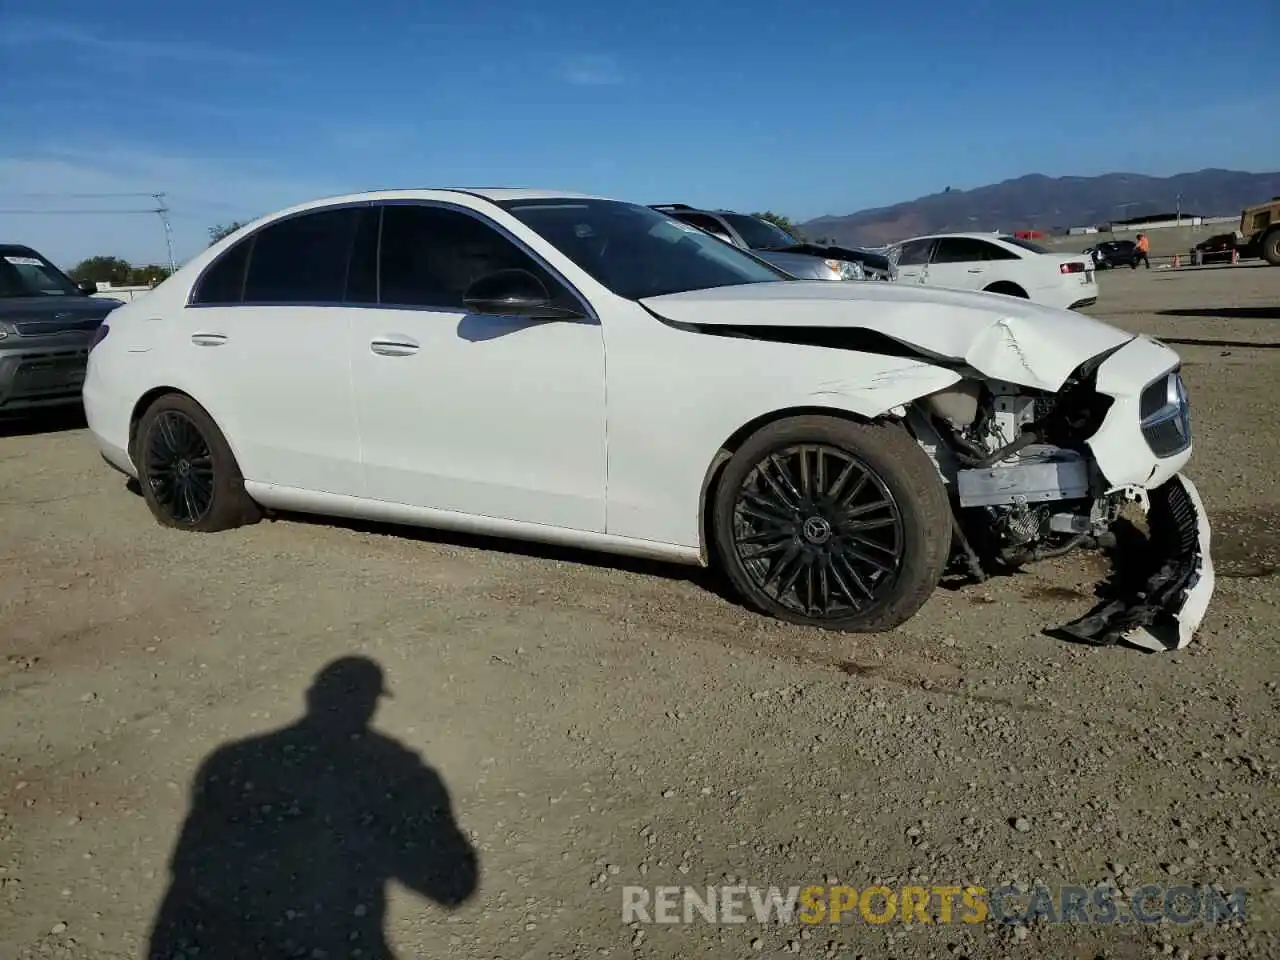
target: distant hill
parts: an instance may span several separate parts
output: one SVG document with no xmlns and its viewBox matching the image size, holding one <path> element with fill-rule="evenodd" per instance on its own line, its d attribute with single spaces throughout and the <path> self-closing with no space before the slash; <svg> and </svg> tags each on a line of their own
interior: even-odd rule
<svg viewBox="0 0 1280 960">
<path fill-rule="evenodd" d="M 1061 233 L 1071 226 L 1100 225 L 1109 221 L 1174 211 L 1180 194 L 1182 213 L 1209 216 L 1238 214 L 1243 207 L 1280 195 L 1280 172 L 1260 174 L 1219 169 L 1209 169 L 1163 178 L 1130 173 L 1114 173 L 1091 177 L 1048 177 L 1037 173 L 969 190 L 949 190 L 907 202 L 841 216 L 824 216 L 799 225 L 806 236 L 853 244 L 876 245 L 932 232 L 970 230 L 984 231 L 1033 229 Z"/>
</svg>

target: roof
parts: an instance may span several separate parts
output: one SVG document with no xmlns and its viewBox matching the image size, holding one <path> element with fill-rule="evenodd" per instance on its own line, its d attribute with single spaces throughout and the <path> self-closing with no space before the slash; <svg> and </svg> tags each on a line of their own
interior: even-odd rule
<svg viewBox="0 0 1280 960">
<path fill-rule="evenodd" d="M 532 199 L 612 199 L 567 191 L 524 188 L 474 188 L 447 187 L 443 188 L 411 188 L 368 191 L 320 197 L 276 210 L 257 219 L 253 223 L 265 222 L 287 215 L 336 204 L 402 200 L 447 200 L 450 194 L 460 197 L 470 196 L 496 203 L 511 200 Z"/>
<path fill-rule="evenodd" d="M 920 240 L 944 238 L 960 238 L 984 240 L 988 241 L 1013 235 L 1009 232 L 986 232 L 972 231 L 970 232 L 945 232 L 915 236 L 899 242 L 904 243 Z"/>
</svg>

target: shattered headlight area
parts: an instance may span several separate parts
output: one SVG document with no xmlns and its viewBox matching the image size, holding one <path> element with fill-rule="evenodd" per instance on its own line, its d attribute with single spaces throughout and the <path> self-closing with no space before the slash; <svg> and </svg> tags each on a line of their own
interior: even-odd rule
<svg viewBox="0 0 1280 960">
<path fill-rule="evenodd" d="M 970 379 L 922 399 L 907 416 L 909 427 L 937 465 L 953 504 L 953 562 L 975 582 L 997 573 L 1011 573 L 1026 564 L 1063 555 L 1077 548 L 1104 549 L 1116 547 L 1117 521 L 1125 501 L 1140 500 L 1146 509 L 1149 533 L 1142 546 L 1097 591 L 1104 598 L 1092 612 L 1049 634 L 1099 646 L 1124 642 L 1155 652 L 1186 647 L 1202 619 L 1214 586 L 1207 519 L 1195 485 L 1176 470 L 1191 447 L 1186 388 L 1176 367 L 1117 399 L 1097 391 L 1094 379 L 1101 357 L 1085 365 L 1055 394 L 998 381 Z M 1170 478 L 1153 487 L 1114 485 L 1104 476 L 1090 444 L 1103 435 L 1115 450 L 1117 423 L 1125 451 L 1131 451 L 1144 476 Z M 1135 578 L 1135 561 L 1145 564 Z"/>
</svg>

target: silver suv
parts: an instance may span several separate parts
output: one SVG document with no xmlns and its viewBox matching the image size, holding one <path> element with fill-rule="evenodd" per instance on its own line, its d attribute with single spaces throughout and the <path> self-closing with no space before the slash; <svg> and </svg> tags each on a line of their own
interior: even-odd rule
<svg viewBox="0 0 1280 960">
<path fill-rule="evenodd" d="M 776 224 L 759 217 L 728 211 L 701 210 L 682 204 L 657 204 L 652 208 L 682 222 L 695 226 L 762 259 L 800 279 L 844 280 L 896 280 L 896 267 L 886 256 L 868 250 L 807 242 L 793 236 Z"/>
<path fill-rule="evenodd" d="M 0 415 L 27 411 L 38 408 L 80 404 L 90 342 L 106 315 L 123 304 L 118 300 L 94 297 L 96 283 L 77 284 L 38 252 L 24 244 L 0 243 Z"/>
</svg>

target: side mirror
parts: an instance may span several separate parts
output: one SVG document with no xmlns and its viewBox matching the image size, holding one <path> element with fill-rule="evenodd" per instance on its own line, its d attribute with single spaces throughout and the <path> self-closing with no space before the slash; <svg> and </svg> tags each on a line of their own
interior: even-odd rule
<svg viewBox="0 0 1280 960">
<path fill-rule="evenodd" d="M 98 292 L 98 284 L 94 281 L 82 281 L 78 283 L 78 288 L 84 295 L 89 296 Z"/>
<path fill-rule="evenodd" d="M 464 294 L 463 301 L 467 309 L 474 313 L 494 316 L 515 317 L 533 320 L 570 320 L 583 318 L 581 312 L 552 304 L 550 294 L 543 282 L 534 274 L 524 269 L 514 268 L 497 271 L 474 281 Z"/>
</svg>

